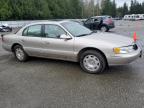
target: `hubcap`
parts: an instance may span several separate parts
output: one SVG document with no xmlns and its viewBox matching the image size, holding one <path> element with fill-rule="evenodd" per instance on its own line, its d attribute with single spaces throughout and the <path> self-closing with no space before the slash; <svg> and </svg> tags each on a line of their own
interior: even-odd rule
<svg viewBox="0 0 144 108">
<path fill-rule="evenodd" d="M 99 69 L 101 64 L 99 59 L 94 55 L 88 55 L 84 57 L 83 62 L 85 68 L 90 71 L 94 71 L 93 72 L 98 70 Z"/>
<path fill-rule="evenodd" d="M 23 60 L 24 56 L 24 53 L 22 49 L 21 48 L 17 48 L 15 52 L 16 53 L 16 57 L 20 60 Z"/>
<path fill-rule="evenodd" d="M 101 30 L 102 32 L 106 32 L 107 28 L 106 30 L 106 27 L 102 27 Z"/>
</svg>

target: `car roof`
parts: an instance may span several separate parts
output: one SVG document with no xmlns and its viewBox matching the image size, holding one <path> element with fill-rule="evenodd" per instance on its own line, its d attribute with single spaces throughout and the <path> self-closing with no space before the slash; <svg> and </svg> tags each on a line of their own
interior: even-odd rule
<svg viewBox="0 0 144 108">
<path fill-rule="evenodd" d="M 47 21 L 34 22 L 27 25 L 26 26 L 34 25 L 39 24 L 60 24 L 66 22 L 70 22 L 72 20 L 59 20 L 57 21 L 51 20 Z"/>
<path fill-rule="evenodd" d="M 46 21 L 34 22 L 23 26 L 16 34 L 21 34 L 25 28 L 29 27 L 30 26 L 36 25 L 47 24 L 53 24 L 60 25 L 61 23 L 68 22 L 74 22 L 70 20 L 57 20 L 59 21 L 50 20 L 48 21 Z"/>
<path fill-rule="evenodd" d="M 94 16 L 90 18 L 99 18 L 102 17 L 100 18 L 107 17 L 112 17 L 110 16 L 107 15 L 103 16 Z"/>
</svg>

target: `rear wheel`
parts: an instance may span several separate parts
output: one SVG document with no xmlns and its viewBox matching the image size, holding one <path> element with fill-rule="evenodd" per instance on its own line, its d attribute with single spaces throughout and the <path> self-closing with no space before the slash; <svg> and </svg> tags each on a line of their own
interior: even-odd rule
<svg viewBox="0 0 144 108">
<path fill-rule="evenodd" d="M 109 30 L 107 26 L 103 26 L 99 29 L 103 32 L 108 32 Z"/>
<path fill-rule="evenodd" d="M 22 46 L 18 45 L 17 44 L 14 48 L 14 54 L 17 60 L 21 62 L 25 62 L 28 58 L 28 56 L 23 49 Z"/>
<path fill-rule="evenodd" d="M 80 60 L 80 65 L 82 69 L 86 72 L 91 74 L 95 74 L 102 73 L 106 67 L 106 62 L 102 54 L 97 51 L 91 50 L 89 50 L 85 52 L 81 55 Z"/>
</svg>

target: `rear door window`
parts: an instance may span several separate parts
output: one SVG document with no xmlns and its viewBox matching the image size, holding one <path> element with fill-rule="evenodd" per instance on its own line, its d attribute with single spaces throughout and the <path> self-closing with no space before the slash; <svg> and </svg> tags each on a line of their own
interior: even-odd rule
<svg viewBox="0 0 144 108">
<path fill-rule="evenodd" d="M 34 37 L 42 37 L 42 25 L 33 25 L 31 26 L 30 26 L 23 31 L 23 36 Z"/>
</svg>

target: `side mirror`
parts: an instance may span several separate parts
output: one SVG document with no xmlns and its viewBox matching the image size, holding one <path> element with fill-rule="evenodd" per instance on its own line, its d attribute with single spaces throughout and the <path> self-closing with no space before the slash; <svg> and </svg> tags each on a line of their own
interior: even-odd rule
<svg viewBox="0 0 144 108">
<path fill-rule="evenodd" d="M 68 40 L 72 39 L 69 35 L 63 34 L 61 36 L 60 34 L 60 39 L 63 39 Z"/>
</svg>

